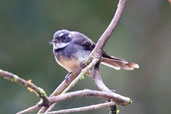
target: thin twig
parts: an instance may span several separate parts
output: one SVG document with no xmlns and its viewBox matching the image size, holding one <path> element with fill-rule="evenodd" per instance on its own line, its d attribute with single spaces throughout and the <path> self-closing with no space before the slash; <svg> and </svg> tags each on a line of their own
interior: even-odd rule
<svg viewBox="0 0 171 114">
<path fill-rule="evenodd" d="M 78 70 L 74 71 L 74 74 L 70 74 L 67 78 L 67 82 L 65 79 L 56 89 L 50 96 L 50 97 L 60 95 L 58 94 L 65 93 L 64 90 L 67 91 L 65 90 L 77 76 L 78 75 L 80 74 L 81 70 L 82 69 L 76 69 Z"/>
<path fill-rule="evenodd" d="M 48 105 L 48 98 L 44 90 L 41 88 L 32 83 L 33 82 L 27 81 L 16 75 L 7 71 L 5 71 L 1 69 L 0 70 L 0 77 L 4 77 L 2 78 L 9 80 L 13 82 L 18 83 L 26 87 L 27 87 L 28 90 L 35 93 L 37 95 L 43 100 L 42 105 Z"/>
<path fill-rule="evenodd" d="M 37 103 L 37 105 L 35 105 L 26 109 L 21 111 L 15 114 L 23 114 L 35 111 L 36 110 L 40 109 L 40 107 Z"/>
<path fill-rule="evenodd" d="M 108 102 L 106 103 L 102 103 L 94 105 L 93 105 L 82 107 L 77 108 L 67 109 L 56 111 L 48 112 L 44 114 L 64 114 L 68 113 L 79 112 L 91 110 L 94 110 L 106 107 L 115 105 L 115 103 L 113 102 Z"/>
<path fill-rule="evenodd" d="M 109 25 L 105 31 L 101 36 L 97 43 L 99 45 L 96 45 L 96 46 L 90 55 L 90 57 L 93 57 L 91 58 L 95 57 L 99 59 L 100 60 L 102 53 L 102 51 L 106 43 L 112 34 L 112 33 L 115 29 L 119 22 L 123 13 L 123 11 L 126 5 L 127 0 L 120 0 L 118 6 L 118 7 L 114 16 L 112 20 Z M 104 84 L 102 79 L 100 75 L 98 70 L 96 68 L 96 71 L 93 71 L 96 73 L 95 76 L 93 76 L 94 79 L 96 84 L 100 90 L 105 91 L 106 91 L 110 92 L 111 90 Z M 110 106 L 110 109 L 114 109 L 113 108 L 114 106 Z M 111 110 L 112 113 L 113 110 L 112 110 Z M 115 107 L 117 107 L 116 105 Z M 131 100 L 130 101 L 131 103 Z"/>
<path fill-rule="evenodd" d="M 95 67 L 94 72 L 93 78 L 96 84 L 99 89 L 105 92 L 113 93 L 115 92 L 111 92 L 113 91 L 111 90 L 104 84 L 99 72 L 98 68 L 96 68 Z M 128 99 L 129 99 L 127 103 L 125 102 L 122 103 L 123 106 L 125 106 L 133 102 L 132 101 L 129 97 Z M 113 101 L 117 103 L 118 104 L 117 102 L 119 101 L 116 101 L 120 99 L 118 98 L 116 99 L 110 99 Z M 115 93 L 115 94 L 116 94 L 117 93 Z M 118 93 L 118 95 L 119 95 L 119 94 Z M 121 99 L 122 99 L 122 98 L 121 97 Z M 125 105 L 125 103 L 126 103 L 126 104 Z"/>
<path fill-rule="evenodd" d="M 98 66 L 96 66 L 93 70 L 93 78 L 97 87 L 101 90 L 107 92 L 111 92 L 113 91 L 109 89 L 104 83 L 100 75 Z"/>
<path fill-rule="evenodd" d="M 126 5 L 127 0 L 120 0 L 118 4 L 118 7 L 114 16 L 110 23 L 103 34 L 102 34 L 97 43 L 96 46 L 93 50 L 90 56 L 93 57 L 95 57 L 99 59 L 99 61 L 102 53 L 102 51 L 103 49 L 108 40 L 112 34 L 112 33 L 116 28 L 120 20 L 123 13 L 123 11 Z"/>
<path fill-rule="evenodd" d="M 71 83 L 64 91 L 64 93 L 65 93 L 71 89 L 79 80 L 79 79 L 87 73 L 91 68 L 95 66 L 95 65 L 98 61 L 98 59 L 93 59 L 89 65 L 88 63 L 88 66 L 83 69 L 82 70 L 80 74 L 75 78 L 77 79 L 74 79 Z"/>
<path fill-rule="evenodd" d="M 83 75 L 95 65 L 100 59 L 102 54 L 102 50 L 107 41 L 110 37 L 112 33 L 116 27 L 120 19 L 127 0 L 120 0 L 117 10 L 111 22 L 107 28 L 98 41 L 96 45 L 96 46 L 92 52 L 89 57 L 89 60 L 92 59 L 92 61 L 87 67 L 83 69 L 81 73 L 80 72 L 80 71 L 76 73 L 77 77 L 70 75 L 68 79 L 70 80 L 68 82 L 64 81 L 60 84 L 60 85 L 53 93 L 50 97 L 51 98 L 56 98 L 51 96 L 59 95 L 59 94 L 67 92 L 71 87 L 77 83 L 80 77 L 81 76 Z M 39 97 L 44 101 L 41 103 L 42 104 L 36 105 L 18 113 L 19 114 L 20 114 L 36 110 L 40 108 L 40 106 L 45 106 L 46 108 L 44 111 L 50 106 L 47 96 L 44 90 L 38 87 L 32 83 L 23 79 L 16 75 L 0 69 L 0 77 L 2 77 L 11 81 L 16 82 L 26 87 L 31 91 L 32 91 L 40 96 Z M 107 103 L 95 105 L 79 108 L 71 109 L 63 111 L 63 113 L 68 113 L 78 111 L 83 111 L 101 108 L 105 106 L 109 106 L 114 105 L 116 104 L 112 102 L 109 102 Z M 132 101 L 128 98 L 127 98 L 115 93 L 103 93 L 106 94 L 112 94 L 114 95 L 114 99 L 113 97 L 110 98 L 114 101 L 119 104 L 124 105 L 128 105 L 125 103 L 125 99 L 126 100 L 128 104 Z M 100 82 L 98 79 L 97 81 L 102 84 L 102 85 L 98 87 L 106 91 L 110 91 L 104 84 L 102 80 L 100 78 Z M 58 111 L 54 113 L 62 113 L 62 111 Z M 73 93 L 68 93 L 68 94 L 63 95 L 68 97 L 67 95 Z M 91 93 L 90 95 L 92 96 L 93 94 Z M 102 93 L 99 94 L 102 95 Z M 99 85 L 101 84 L 96 84 Z M 123 101 L 124 99 L 124 103 Z M 51 105 L 53 105 L 52 103 Z M 41 113 L 41 110 L 40 111 Z"/>
<path fill-rule="evenodd" d="M 62 93 L 64 93 L 70 89 L 73 85 L 74 84 L 76 84 L 79 79 L 79 77 L 89 70 L 89 68 L 92 68 L 100 59 L 102 54 L 102 50 L 107 41 L 110 37 L 112 33 L 116 27 L 122 15 L 123 11 L 124 8 L 127 0 L 120 0 L 118 7 L 114 16 L 111 22 L 107 28 L 98 41 L 96 45 L 96 46 L 92 52 L 89 57 L 89 61 L 90 59 L 94 59 L 92 61 L 96 60 L 96 63 L 91 64 L 91 62 L 89 63 L 93 66 L 86 68 L 85 67 L 86 71 L 82 70 L 82 72 L 80 74 L 73 83 L 70 84 L 71 81 L 75 79 L 75 77 L 70 80 L 69 83 L 66 83 L 64 80 L 61 84 L 53 93 L 50 97 L 53 96 L 58 95 Z M 50 106 L 46 106 L 46 108 L 40 110 L 39 112 L 43 112 L 47 110 L 46 109 Z M 72 77 L 72 75 L 68 76 L 71 77 Z M 102 87 L 104 90 L 105 85 L 104 87 Z M 109 90 L 107 87 L 106 90 L 108 89 L 109 92 Z M 54 107 L 54 104 L 50 104 L 53 105 Z M 77 75 L 79 74 L 78 72 Z M 66 88 L 68 89 L 65 89 Z"/>
<path fill-rule="evenodd" d="M 71 73 L 67 78 L 67 81 L 65 80 L 59 85 L 49 97 L 49 98 L 53 96 L 56 96 L 65 92 L 62 92 L 67 88 L 72 81 L 77 77 L 77 74 L 78 76 L 81 71 L 81 69 L 77 69 L 74 73 L 75 74 Z M 48 106 L 46 107 L 42 107 L 39 111 L 38 113 L 43 113 L 50 107 Z M 55 102 L 54 104 L 50 104 L 51 107 L 54 107 L 55 106 Z"/>
<path fill-rule="evenodd" d="M 87 73 L 89 69 L 90 69 L 96 64 L 98 60 L 97 59 L 93 59 L 91 63 L 86 67 L 83 69 L 82 69 L 81 73 L 77 76 L 76 77 L 69 85 L 63 92 L 64 93 L 66 93 L 68 91 L 79 81 L 80 77 L 81 77 L 86 73 Z M 53 108 L 55 105 L 55 103 L 49 107 L 46 112 L 48 112 L 53 109 Z"/>
<path fill-rule="evenodd" d="M 102 50 L 107 41 L 110 37 L 112 33 L 116 27 L 123 13 L 123 10 L 126 4 L 126 1 L 128 0 L 120 0 L 119 5 L 118 3 L 118 7 L 114 16 L 112 20 L 107 28 L 98 41 L 95 48 L 93 50 L 89 57 L 89 61 L 90 59 L 94 59 L 97 58 L 97 60 L 100 60 L 102 54 Z M 54 103 L 49 110 L 48 110 L 49 112 L 52 108 L 53 106 L 54 108 Z M 39 112 L 44 112 L 46 109 L 44 111 L 40 110 Z M 71 86 L 74 84 L 70 84 Z M 74 81 L 73 83 L 75 83 Z M 70 88 L 69 86 L 68 88 Z"/>
<path fill-rule="evenodd" d="M 104 84 L 104 83 L 99 72 L 99 65 L 96 65 L 94 69 L 93 70 L 93 78 L 95 82 L 97 87 L 101 90 L 107 92 L 115 92 L 111 90 Z M 110 114 L 116 114 L 117 112 L 117 105 L 112 105 L 114 106 L 110 106 L 109 110 L 110 108 Z M 107 99 L 107 102 L 111 102 L 112 100 L 111 99 Z"/>
<path fill-rule="evenodd" d="M 117 104 L 126 106 L 127 105 L 130 103 L 130 98 L 125 97 L 120 95 L 116 93 L 99 91 L 86 89 L 85 90 L 81 90 L 77 91 L 64 94 L 63 94 L 49 98 L 49 101 L 52 103 L 58 103 L 65 100 L 70 99 L 74 97 L 78 97 L 89 96 L 98 97 L 100 98 L 111 99 Z"/>
</svg>

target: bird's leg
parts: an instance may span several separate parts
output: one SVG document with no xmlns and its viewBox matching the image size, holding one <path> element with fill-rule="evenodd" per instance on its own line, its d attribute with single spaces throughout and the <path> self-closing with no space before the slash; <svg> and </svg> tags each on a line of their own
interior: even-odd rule
<svg viewBox="0 0 171 114">
<path fill-rule="evenodd" d="M 81 69 L 82 68 L 85 68 L 86 66 L 86 61 L 82 61 L 80 64 Z"/>
<path fill-rule="evenodd" d="M 68 79 L 68 76 L 73 73 L 71 72 L 70 72 L 65 76 L 65 80 L 67 83 Z"/>
</svg>

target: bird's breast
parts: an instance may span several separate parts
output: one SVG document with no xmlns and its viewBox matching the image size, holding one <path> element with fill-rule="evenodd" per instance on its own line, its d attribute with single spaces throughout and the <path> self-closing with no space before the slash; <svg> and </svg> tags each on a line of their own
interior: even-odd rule
<svg viewBox="0 0 171 114">
<path fill-rule="evenodd" d="M 55 57 L 58 64 L 67 70 L 67 71 L 72 72 L 76 69 L 80 67 L 80 62 L 75 58 L 69 58 L 61 57 L 59 58 Z"/>
<path fill-rule="evenodd" d="M 87 60 L 90 53 L 90 51 L 89 51 L 81 50 L 83 51 L 79 51 L 73 54 L 71 54 L 73 55 L 69 57 L 65 56 L 55 56 L 55 58 L 58 64 L 67 70 L 67 71 L 72 72 L 79 68 L 80 68 L 81 63 Z"/>
</svg>

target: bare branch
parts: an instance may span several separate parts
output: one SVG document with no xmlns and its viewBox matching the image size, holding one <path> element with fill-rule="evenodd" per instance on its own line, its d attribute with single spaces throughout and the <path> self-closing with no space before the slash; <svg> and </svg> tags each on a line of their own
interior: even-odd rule
<svg viewBox="0 0 171 114">
<path fill-rule="evenodd" d="M 37 103 L 37 105 L 35 105 L 26 109 L 21 111 L 15 114 L 23 114 L 35 111 L 36 110 L 40 109 L 40 107 Z"/>
<path fill-rule="evenodd" d="M 0 70 L 0 77 L 4 77 L 2 78 L 9 80 L 13 82 L 18 83 L 26 87 L 27 87 L 28 90 L 35 93 L 36 95 L 40 95 L 38 96 L 43 100 L 42 105 L 48 105 L 48 98 L 44 90 L 41 88 L 32 83 L 33 82 L 27 81 L 12 73 L 5 71 L 1 69 Z"/>
<path fill-rule="evenodd" d="M 68 78 L 68 82 L 67 82 L 64 80 L 58 87 L 50 96 L 49 98 L 51 98 L 53 96 L 59 95 L 59 94 L 67 92 L 70 88 L 78 82 L 79 78 L 83 75 L 90 69 L 96 65 L 100 59 L 102 54 L 102 50 L 107 41 L 110 37 L 112 33 L 116 27 L 121 17 L 127 0 L 120 0 L 118 7 L 114 16 L 112 20 L 107 28 L 98 41 L 96 45 L 96 46 L 92 52 L 89 57 L 90 63 L 87 67 L 83 69 L 81 73 L 80 72 L 81 70 L 76 71 L 75 74 L 71 74 Z M 37 109 L 40 107 L 38 106 L 46 106 L 39 111 L 40 112 L 45 112 L 48 109 L 48 111 L 49 111 L 55 106 L 55 102 L 54 104 L 49 102 L 45 92 L 44 90 L 38 87 L 32 83 L 21 78 L 16 75 L 0 69 L 0 77 L 4 77 L 4 78 L 18 83 L 25 86 L 26 87 L 30 90 L 39 95 L 39 96 L 43 101 L 44 102 L 40 102 L 39 105 L 36 105 L 18 113 L 21 113 Z M 109 92 L 110 91 L 111 93 L 111 90 L 106 87 L 101 78 L 100 75 L 98 75 L 94 78 L 97 85 L 101 90 Z M 112 98 L 113 101 L 118 102 L 123 99 L 121 99 L 113 100 Z M 129 98 L 129 102 L 130 104 L 130 100 Z M 51 106 L 49 109 L 48 108 L 51 105 Z M 98 72 L 95 73 L 98 74 Z M 123 104 L 121 105 L 126 105 L 124 104 Z"/>
<path fill-rule="evenodd" d="M 112 20 L 107 28 L 98 41 L 96 47 L 95 47 L 90 55 L 90 57 L 94 58 L 94 57 L 99 59 L 100 60 L 102 53 L 102 51 L 105 45 L 112 34 L 112 33 L 115 29 L 123 13 L 123 11 L 126 5 L 127 0 L 120 0 L 118 6 L 118 7 L 114 16 Z M 104 84 L 99 72 L 98 68 L 97 70 L 98 66 L 97 65 L 97 68 L 94 69 L 94 74 L 93 79 L 94 79 L 97 86 L 100 90 L 108 92 L 111 92 L 111 90 Z M 113 109 L 113 106 L 110 106 L 110 109 Z M 108 99 L 109 101 L 111 100 L 109 99 Z M 110 111 L 113 112 L 113 110 Z M 131 104 L 131 99 L 130 102 Z"/>
<path fill-rule="evenodd" d="M 104 83 L 99 72 L 99 65 L 97 65 L 93 70 L 93 78 L 98 88 L 103 91 L 108 92 L 115 92 L 111 90 L 104 84 Z M 110 114 L 115 114 L 116 113 L 117 114 L 117 106 L 115 105 L 111 106 L 110 106 L 109 110 L 110 108 Z M 109 99 L 108 98 L 107 102 L 111 102 L 113 100 Z M 131 101 L 130 102 L 131 104 Z"/>
<path fill-rule="evenodd" d="M 100 98 L 111 99 L 117 104 L 125 106 L 129 104 L 130 102 L 130 98 L 125 97 L 118 94 L 117 93 L 107 92 L 92 90 L 84 89 L 86 90 L 81 90 L 77 91 L 64 94 L 56 96 L 49 98 L 49 101 L 52 103 L 58 103 L 65 100 L 70 99 L 74 97 L 78 97 L 89 96 L 99 97 Z"/>
<path fill-rule="evenodd" d="M 77 76 L 78 75 L 80 74 L 81 70 L 82 69 L 77 69 L 76 71 L 68 76 L 67 81 L 65 79 L 56 89 L 50 96 L 50 97 L 60 95 L 58 94 L 64 93 L 67 91 L 64 92 L 64 91 L 71 83 Z"/>
<path fill-rule="evenodd" d="M 77 69 L 74 73 L 73 75 L 73 73 L 68 76 L 67 81 L 65 80 L 59 85 L 49 97 L 49 98 L 53 96 L 56 96 L 65 92 L 62 92 L 67 88 L 72 81 L 77 77 L 77 74 L 78 76 L 81 71 L 81 69 Z M 40 109 L 38 113 L 43 113 L 44 112 L 48 109 L 49 109 L 53 108 L 55 106 L 55 102 L 54 104 L 50 104 L 50 105 L 51 108 L 48 107 L 50 106 L 45 107 L 43 107 Z"/>
<path fill-rule="evenodd" d="M 67 109 L 56 111 L 48 112 L 44 114 L 64 114 L 68 113 L 79 112 L 91 110 L 94 110 L 106 107 L 115 105 L 115 103 L 113 102 L 106 102 L 108 103 L 104 103 L 93 105 L 82 107 L 77 108 Z"/>
<path fill-rule="evenodd" d="M 0 69 L 0 76 L 13 82 L 15 82 L 27 87 L 27 89 L 33 92 L 38 95 L 42 100 L 37 104 L 36 105 L 19 112 L 16 114 L 22 114 L 36 110 L 43 106 L 45 106 L 38 112 L 41 113 L 52 114 L 65 113 L 69 113 L 74 112 L 91 110 L 101 108 L 108 106 L 112 106 L 116 105 L 116 104 L 125 106 L 132 102 L 131 101 L 130 98 L 125 97 L 111 91 L 103 82 L 99 73 L 99 69 L 95 68 L 94 70 L 94 74 L 93 79 L 94 79 L 96 84 L 101 91 L 87 90 L 82 90 L 74 92 L 67 93 L 66 92 L 68 91 L 77 83 L 81 76 L 88 72 L 89 70 L 95 66 L 98 66 L 102 53 L 102 51 L 107 41 L 110 37 L 112 33 L 115 29 L 123 13 L 123 10 L 125 6 L 127 0 L 120 0 L 118 7 L 114 16 L 112 20 L 107 28 L 98 41 L 95 48 L 94 49 L 90 55 L 87 63 L 88 63 L 84 69 L 79 69 L 72 74 L 68 76 L 68 81 L 64 80 L 57 88 L 48 98 L 44 90 L 37 86 L 31 82 L 23 79 L 16 75 L 6 71 Z M 84 96 L 91 96 L 108 99 L 110 99 L 114 102 L 111 102 L 100 104 L 83 107 L 70 109 L 62 110 L 58 111 L 48 112 L 49 111 L 55 106 L 55 104 L 65 100 L 70 99 L 74 97 L 81 97 Z M 63 94 L 63 93 L 65 93 L 67 94 Z"/>
<path fill-rule="evenodd" d="M 97 59 L 93 59 L 92 61 L 86 68 L 82 69 L 81 73 L 77 76 L 76 77 L 68 86 L 63 92 L 64 93 L 66 93 L 68 91 L 77 83 L 81 76 L 82 76 L 86 73 L 87 73 L 89 69 L 90 69 L 96 64 L 98 60 Z M 53 108 L 55 105 L 55 103 L 49 107 L 46 112 L 48 112 L 53 109 Z"/>
<path fill-rule="evenodd" d="M 114 16 L 112 20 L 107 28 L 98 41 L 95 48 L 93 50 L 89 57 L 89 60 L 92 60 L 92 58 L 97 60 L 96 63 L 100 60 L 102 53 L 103 48 L 107 41 L 110 37 L 112 33 L 115 29 L 123 13 L 123 10 L 126 4 L 126 1 L 128 0 L 120 0 L 120 3 L 119 1 L 118 7 Z M 79 75 L 77 79 L 76 77 L 76 81 L 75 81 L 71 84 L 69 85 L 71 86 L 77 82 L 79 78 Z M 38 112 L 45 112 L 47 109 L 48 108 L 44 109 L 46 108 L 42 109 Z M 55 105 L 56 104 L 52 104 L 51 106 L 52 107 L 47 110 L 50 111 Z M 93 65 L 89 68 L 91 68 L 95 65 L 94 63 L 90 65 Z M 71 87 L 67 87 L 69 88 L 65 90 L 68 91 L 68 89 L 72 88 Z M 84 72 L 84 70 L 81 71 Z M 85 73 L 80 73 L 83 74 Z"/>
<path fill-rule="evenodd" d="M 123 13 L 123 11 L 126 5 L 127 0 L 120 0 L 118 4 L 118 7 L 114 16 L 110 23 L 105 31 L 101 36 L 97 43 L 95 48 L 94 49 L 91 54 L 92 57 L 96 57 L 96 58 L 100 59 L 102 52 L 103 49 L 106 43 L 112 34 L 113 30 L 114 31 L 118 24 L 120 20 Z"/>
<path fill-rule="evenodd" d="M 93 73 L 93 78 L 98 88 L 103 91 L 108 92 L 112 92 L 104 83 L 100 75 L 98 66 L 94 68 Z"/>
<path fill-rule="evenodd" d="M 68 90 L 69 90 L 78 82 L 81 77 L 82 76 L 86 74 L 84 73 L 87 73 L 91 68 L 95 66 L 95 65 L 98 61 L 98 59 L 93 59 L 89 65 L 88 63 L 88 66 L 83 69 L 82 70 L 80 74 L 75 78 L 77 79 L 74 79 L 71 83 L 64 91 L 65 94 Z"/>
</svg>

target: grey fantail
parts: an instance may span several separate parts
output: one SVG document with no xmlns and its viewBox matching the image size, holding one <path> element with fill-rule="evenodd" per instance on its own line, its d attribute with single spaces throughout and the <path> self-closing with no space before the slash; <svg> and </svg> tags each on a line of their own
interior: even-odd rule
<svg viewBox="0 0 171 114">
<path fill-rule="evenodd" d="M 53 45 L 53 53 L 56 60 L 59 65 L 60 65 L 68 71 L 70 72 L 74 72 L 77 69 L 81 67 L 81 64 L 87 60 L 89 55 L 94 48 L 96 44 L 86 36 L 83 34 L 79 32 L 75 31 L 71 31 L 65 29 L 61 30 L 58 30 L 56 33 L 55 31 L 52 41 L 49 43 Z M 109 56 L 106 52 L 103 51 L 101 59 L 101 63 L 108 66 L 113 68 L 117 70 L 123 69 L 128 70 L 132 70 L 135 68 L 139 68 L 139 65 L 135 63 L 129 62 L 126 61 L 126 60 L 118 58 L 113 56 Z"/>
</svg>

